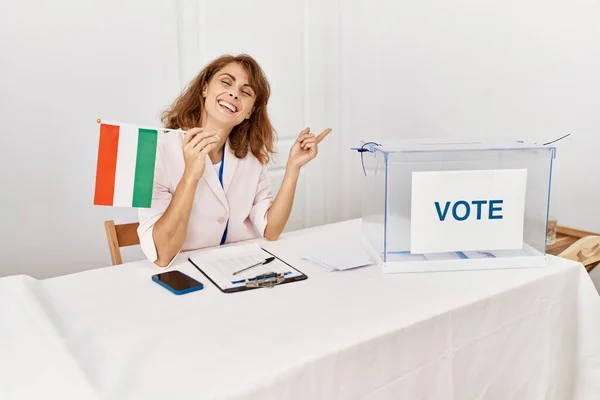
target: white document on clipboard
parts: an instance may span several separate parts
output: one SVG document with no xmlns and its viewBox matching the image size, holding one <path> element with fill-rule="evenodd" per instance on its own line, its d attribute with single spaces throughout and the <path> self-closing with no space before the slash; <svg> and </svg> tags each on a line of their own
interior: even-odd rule
<svg viewBox="0 0 600 400">
<path fill-rule="evenodd" d="M 291 278 L 302 275 L 302 273 L 291 267 L 276 257 L 273 261 L 267 264 L 255 266 L 243 272 L 233 275 L 233 273 L 265 260 L 274 256 L 264 250 L 257 244 L 247 244 L 236 246 L 219 248 L 212 250 L 204 251 L 190 257 L 190 260 L 217 285 L 224 290 L 245 285 L 246 279 L 252 279 L 260 275 L 270 273 L 279 273 L 283 274 L 285 278 Z"/>
</svg>

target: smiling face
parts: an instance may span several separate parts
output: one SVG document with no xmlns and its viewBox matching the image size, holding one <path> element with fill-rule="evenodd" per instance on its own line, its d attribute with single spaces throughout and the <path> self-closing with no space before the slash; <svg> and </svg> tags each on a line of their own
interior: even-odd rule
<svg viewBox="0 0 600 400">
<path fill-rule="evenodd" d="M 204 101 L 204 110 L 207 123 L 218 124 L 225 128 L 230 129 L 248 119 L 253 111 L 256 97 L 255 90 L 251 87 L 248 74 L 242 65 L 236 62 L 232 62 L 216 72 L 210 80 L 208 85 L 204 87 L 203 93 Z"/>
</svg>

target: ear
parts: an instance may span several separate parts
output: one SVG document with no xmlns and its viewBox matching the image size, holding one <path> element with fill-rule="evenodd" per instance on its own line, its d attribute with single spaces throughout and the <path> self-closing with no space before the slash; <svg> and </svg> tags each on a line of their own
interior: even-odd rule
<svg viewBox="0 0 600 400">
<path fill-rule="evenodd" d="M 205 99 L 207 96 L 207 86 L 205 83 L 202 90 L 202 95 Z"/>
</svg>

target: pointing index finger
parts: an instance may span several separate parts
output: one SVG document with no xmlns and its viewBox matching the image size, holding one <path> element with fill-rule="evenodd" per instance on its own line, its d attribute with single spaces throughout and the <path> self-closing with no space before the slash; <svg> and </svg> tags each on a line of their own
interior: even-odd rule
<svg viewBox="0 0 600 400">
<path fill-rule="evenodd" d="M 317 143 L 320 143 L 332 130 L 331 128 L 327 128 L 316 137 Z"/>
</svg>

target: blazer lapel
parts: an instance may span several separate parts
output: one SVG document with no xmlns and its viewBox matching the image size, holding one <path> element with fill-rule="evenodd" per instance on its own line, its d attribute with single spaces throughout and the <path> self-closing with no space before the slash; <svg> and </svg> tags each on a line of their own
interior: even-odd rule
<svg viewBox="0 0 600 400">
<path fill-rule="evenodd" d="M 229 145 L 229 141 L 227 141 L 224 148 L 225 159 L 224 172 L 223 170 L 224 191 L 226 195 L 230 187 L 238 165 L 238 160 L 234 153 L 231 149 Z"/>
<path fill-rule="evenodd" d="M 225 193 L 219 181 L 218 173 L 211 161 L 210 157 L 207 155 L 205 159 L 205 170 L 203 176 L 203 178 L 219 200 L 224 206 L 229 211 L 228 203 L 226 199 Z M 227 167 L 227 159 L 226 161 L 225 167 Z"/>
</svg>

